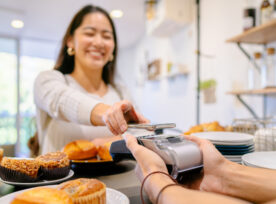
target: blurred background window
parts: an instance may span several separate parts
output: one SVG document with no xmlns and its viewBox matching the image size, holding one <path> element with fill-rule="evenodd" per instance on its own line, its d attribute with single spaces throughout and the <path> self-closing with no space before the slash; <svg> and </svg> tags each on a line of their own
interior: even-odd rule
<svg viewBox="0 0 276 204">
<path fill-rule="evenodd" d="M 14 146 L 17 140 L 16 119 L 17 108 L 16 104 L 17 100 L 16 88 L 17 60 L 16 51 L 17 53 L 16 44 L 16 40 L 9 38 L 0 38 L 0 80 L 0 99 L 1 97 L 0 104 L 0 145 L 4 145 L 9 146 L 10 154 L 14 154 Z"/>
<path fill-rule="evenodd" d="M 51 42 L 40 40 L 25 39 L 21 40 L 1 37 L 0 42 L 0 91 L 0 145 L 5 147 L 5 152 L 11 156 L 15 155 L 20 156 L 29 156 L 29 151 L 27 145 L 26 145 L 30 137 L 33 136 L 36 131 L 35 118 L 35 108 L 33 98 L 33 84 L 35 79 L 39 72 L 46 70 L 52 69 L 54 65 L 56 50 L 56 42 Z M 18 58 L 21 66 L 17 67 L 17 62 Z"/>
</svg>

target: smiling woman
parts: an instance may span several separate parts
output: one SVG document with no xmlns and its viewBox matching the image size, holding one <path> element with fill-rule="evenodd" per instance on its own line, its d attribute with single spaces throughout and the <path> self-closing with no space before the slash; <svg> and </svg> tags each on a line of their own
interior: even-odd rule
<svg viewBox="0 0 276 204">
<path fill-rule="evenodd" d="M 68 143 L 74 140 L 82 139 L 91 140 L 97 138 L 109 137 L 101 141 L 122 139 L 118 136 L 127 130 L 127 122 L 132 121 L 139 123 L 147 122 L 147 120 L 135 110 L 125 89 L 121 86 L 114 83 L 114 76 L 117 53 L 117 39 L 114 25 L 110 17 L 106 11 L 101 8 L 89 5 L 81 9 L 73 18 L 63 38 L 62 45 L 54 70 L 43 72 L 38 76 L 35 82 L 34 95 L 37 111 L 37 124 L 39 141 L 42 153 L 60 150 Z"/>
</svg>

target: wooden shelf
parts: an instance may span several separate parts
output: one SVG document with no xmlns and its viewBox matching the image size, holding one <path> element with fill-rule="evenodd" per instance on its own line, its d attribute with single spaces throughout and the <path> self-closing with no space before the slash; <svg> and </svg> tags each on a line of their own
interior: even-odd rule
<svg viewBox="0 0 276 204">
<path fill-rule="evenodd" d="M 238 90 L 227 92 L 227 94 L 238 95 L 272 95 L 276 94 L 276 88 L 266 88 L 264 89 L 247 90 Z"/>
<path fill-rule="evenodd" d="M 274 41 L 276 41 L 276 19 L 273 20 L 260 26 L 255 27 L 244 32 L 243 33 L 236 36 L 227 40 L 226 42 L 236 43 L 240 43 L 259 44 L 265 44 L 270 43 Z"/>
</svg>

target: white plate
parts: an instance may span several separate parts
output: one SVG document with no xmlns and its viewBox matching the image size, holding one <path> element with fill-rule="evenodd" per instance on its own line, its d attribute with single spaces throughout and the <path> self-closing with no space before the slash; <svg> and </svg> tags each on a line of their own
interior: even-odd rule
<svg viewBox="0 0 276 204">
<path fill-rule="evenodd" d="M 257 168 L 261 168 L 260 167 L 250 164 L 244 161 L 242 161 L 243 165 Z"/>
<path fill-rule="evenodd" d="M 225 158 L 230 159 L 241 159 L 243 155 L 223 155 Z"/>
<path fill-rule="evenodd" d="M 241 163 L 242 162 L 241 158 L 240 160 L 236 160 L 228 159 L 228 160 L 233 162 L 237 162 Z"/>
<path fill-rule="evenodd" d="M 107 204 L 129 204 L 130 202 L 127 196 L 124 194 L 114 189 L 108 188 L 106 188 L 106 194 Z"/>
<path fill-rule="evenodd" d="M 223 145 L 227 146 L 236 145 L 254 145 L 254 141 L 244 142 L 234 142 L 236 143 L 229 142 L 225 142 L 211 141 L 214 145 Z"/>
<path fill-rule="evenodd" d="M 240 158 L 227 158 L 228 160 L 237 162 L 241 162 L 243 160 Z"/>
<path fill-rule="evenodd" d="M 198 133 L 193 133 L 192 135 L 196 136 L 201 138 L 210 140 L 211 142 L 215 144 L 230 145 L 243 145 L 252 144 L 254 141 L 254 137 L 251 135 L 242 133 L 232 132 L 202 132 Z"/>
<path fill-rule="evenodd" d="M 246 154 L 242 156 L 242 161 L 249 166 L 261 167 L 262 168 L 276 169 L 276 151 L 272 151 L 268 152 L 255 152 Z"/>
<path fill-rule="evenodd" d="M 130 203 L 128 197 L 124 194 L 114 189 L 108 188 L 106 188 L 106 198 L 107 204 L 128 204 Z M 0 203 L 10 203 L 16 195 L 30 189 L 26 189 L 24 190 L 23 190 L 12 193 L 0 198 Z M 49 187 L 55 188 L 58 185 L 54 185 L 50 186 L 46 186 Z"/>
<path fill-rule="evenodd" d="M 18 186 L 39 186 L 53 184 L 59 183 L 66 180 L 70 178 L 74 175 L 74 171 L 70 169 L 69 174 L 65 177 L 59 179 L 51 180 L 45 180 L 34 182 L 16 182 L 6 181 L 0 178 L 0 181 L 7 184 Z"/>
</svg>

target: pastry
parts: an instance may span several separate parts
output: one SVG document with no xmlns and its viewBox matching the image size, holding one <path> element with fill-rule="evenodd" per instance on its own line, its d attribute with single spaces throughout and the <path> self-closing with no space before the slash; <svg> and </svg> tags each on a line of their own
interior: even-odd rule
<svg viewBox="0 0 276 204">
<path fill-rule="evenodd" d="M 189 135 L 193 133 L 201 132 L 216 131 L 225 131 L 225 128 L 220 125 L 217 121 L 216 121 L 209 123 L 205 123 L 194 126 L 189 129 L 190 130 L 184 133 L 185 135 Z"/>
<path fill-rule="evenodd" d="M 99 157 L 103 160 L 111 161 L 113 160 L 110 154 L 109 150 L 112 142 L 109 142 L 105 143 L 105 144 L 98 147 L 98 153 Z"/>
<path fill-rule="evenodd" d="M 44 155 L 38 156 L 36 159 L 39 163 L 41 167 L 42 174 L 44 179 L 56 179 L 61 178 L 68 175 L 70 170 L 70 162 L 68 156 L 63 152 L 52 152 Z"/>
<path fill-rule="evenodd" d="M 32 159 L 20 159 L 16 158 L 4 157 L 1 162 L 0 167 L 0 174 L 1 178 L 7 181 L 24 182 L 32 182 L 38 180 L 39 176 L 39 172 L 40 166 L 38 162 L 36 160 Z"/>
<path fill-rule="evenodd" d="M 64 191 L 53 188 L 45 187 L 37 187 L 39 188 L 34 188 L 23 192 L 23 193 L 16 195 L 16 196 L 11 203 L 12 204 L 49 204 L 47 203 L 56 204 L 73 204 L 71 197 Z"/>
<path fill-rule="evenodd" d="M 68 156 L 70 160 L 86 159 L 94 157 L 97 155 L 97 149 L 93 142 L 86 140 L 78 140 L 71 142 L 66 145 L 63 150 Z"/>
<path fill-rule="evenodd" d="M 1 147 L 0 149 L 0 161 L 1 163 L 4 153 L 4 151 Z"/>
<path fill-rule="evenodd" d="M 106 202 L 106 188 L 105 184 L 100 181 L 96 179 L 92 179 L 80 178 L 81 179 L 71 180 L 73 181 L 68 181 L 59 185 L 58 189 L 66 191 L 71 197 L 73 201 L 74 204 L 105 204 Z"/>
</svg>

